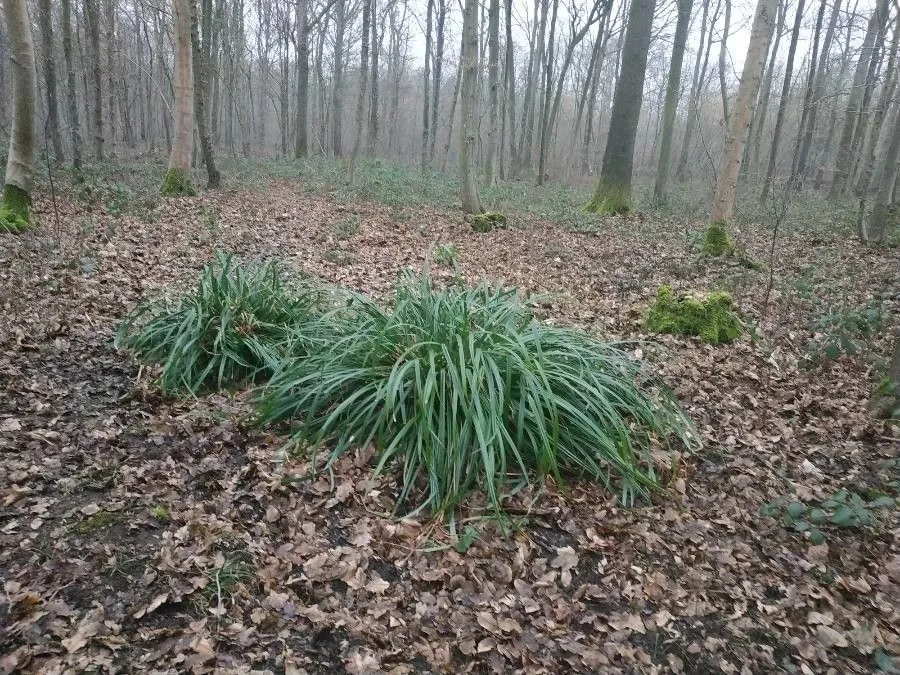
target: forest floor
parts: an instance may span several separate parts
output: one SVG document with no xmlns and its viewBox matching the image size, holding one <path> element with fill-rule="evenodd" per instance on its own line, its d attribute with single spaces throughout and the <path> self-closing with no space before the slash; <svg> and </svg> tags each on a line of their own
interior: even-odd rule
<svg viewBox="0 0 900 675">
<path fill-rule="evenodd" d="M 279 177 L 190 199 L 150 200 L 141 211 L 96 198 L 87 202 L 66 194 L 37 200 L 40 228 L 23 236 L 0 236 L 0 673 L 23 672 L 643 672 L 840 673 L 890 671 L 900 650 L 900 509 L 864 505 L 881 495 L 898 497 L 900 435 L 870 415 L 866 404 L 888 343 L 877 323 L 900 313 L 900 249 L 868 250 L 843 229 L 784 226 L 775 248 L 772 289 L 765 304 L 769 275 L 733 260 L 705 261 L 690 247 L 703 222 L 637 216 L 594 221 L 592 229 L 551 222 L 532 212 L 511 213 L 510 229 L 476 235 L 450 206 L 387 205 L 312 194 L 309 179 Z M 507 534 L 476 510 L 458 515 L 461 539 L 436 522 L 391 519 L 378 504 L 396 488 L 388 477 L 373 479 L 364 455 L 341 462 L 334 475 L 296 481 L 305 464 L 277 452 L 285 439 L 252 426 L 245 392 L 182 400 L 161 397 L 149 372 L 111 346 L 120 319 L 142 299 L 191 284 L 217 249 L 252 258 L 278 257 L 310 274 L 384 298 L 403 267 L 420 267 L 438 244 L 454 245 L 456 261 L 431 270 L 440 277 L 486 278 L 553 296 L 540 307 L 542 316 L 614 337 L 645 339 L 640 318 L 661 283 L 680 289 L 728 289 L 756 334 L 718 348 L 688 338 L 656 337 L 639 349 L 682 401 L 705 445 L 696 455 L 674 457 L 668 492 L 653 504 L 624 510 L 601 488 L 588 484 L 548 485 Z M 872 522 L 854 527 L 823 526 L 824 544 L 760 511 L 768 504 L 821 504 L 843 489 L 863 499 L 853 506 Z M 746 225 L 738 236 L 749 257 L 768 262 L 771 225 Z M 825 359 L 822 350 L 852 348 L 857 353 Z"/>
</svg>

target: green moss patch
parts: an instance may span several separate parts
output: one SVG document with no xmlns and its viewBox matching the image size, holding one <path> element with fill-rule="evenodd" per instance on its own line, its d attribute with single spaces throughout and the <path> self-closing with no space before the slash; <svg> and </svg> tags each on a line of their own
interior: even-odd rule
<svg viewBox="0 0 900 675">
<path fill-rule="evenodd" d="M 685 295 L 677 296 L 671 288 L 665 285 L 659 288 L 656 302 L 650 307 L 644 324 L 651 332 L 696 336 L 711 344 L 729 343 L 742 334 L 742 324 L 739 317 L 733 308 L 732 298 L 728 293 L 716 292 L 704 296 L 696 295 Z"/>
<path fill-rule="evenodd" d="M 483 233 L 492 231 L 492 230 L 505 228 L 507 223 L 507 217 L 503 214 L 495 212 L 487 212 L 479 214 L 472 215 L 471 226 L 475 232 Z"/>
<path fill-rule="evenodd" d="M 718 222 L 710 224 L 705 233 L 701 250 L 703 254 L 715 257 L 730 254 L 734 251 L 734 245 L 727 233 L 723 223 Z"/>
<path fill-rule="evenodd" d="M 165 173 L 160 191 L 163 195 L 170 196 L 196 196 L 197 192 L 190 179 L 189 175 L 180 169 L 170 168 Z"/>
<path fill-rule="evenodd" d="M 628 213 L 632 210 L 632 201 L 631 186 L 613 185 L 601 182 L 596 189 L 592 198 L 585 207 L 588 212 L 604 215 L 612 215 Z"/>
<path fill-rule="evenodd" d="M 30 211 L 31 199 L 27 192 L 12 184 L 5 184 L 2 201 L 0 201 L 0 232 L 20 232 L 29 228 L 31 224 Z"/>
</svg>

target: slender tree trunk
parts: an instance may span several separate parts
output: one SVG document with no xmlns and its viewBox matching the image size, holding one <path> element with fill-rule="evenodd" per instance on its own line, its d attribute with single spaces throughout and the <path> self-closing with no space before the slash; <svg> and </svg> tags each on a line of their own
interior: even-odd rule
<svg viewBox="0 0 900 675">
<path fill-rule="evenodd" d="M 844 194 L 849 181 L 852 164 L 852 140 L 863 109 L 862 104 L 866 79 L 875 53 L 878 36 L 883 30 L 888 14 L 888 0 L 879 0 L 870 19 L 865 37 L 860 52 L 847 105 L 837 157 L 834 176 L 829 195 L 834 198 Z"/>
<path fill-rule="evenodd" d="M 355 118 L 355 135 L 350 164 L 349 173 L 352 181 L 356 163 L 362 143 L 363 128 L 368 90 L 370 34 L 371 28 L 370 24 L 372 19 L 371 12 L 371 0 L 363 0 L 361 41 L 359 81 L 359 88 Z"/>
<path fill-rule="evenodd" d="M 367 133 L 367 156 L 375 157 L 378 134 L 379 112 L 379 56 L 381 51 L 382 41 L 378 31 L 377 10 L 377 0 L 370 0 L 372 6 L 371 33 L 371 85 L 370 106 Z"/>
<path fill-rule="evenodd" d="M 620 75 L 616 83 L 608 136 L 601 173 L 594 195 L 588 206 L 590 211 L 602 213 L 622 213 L 631 210 L 632 190 L 632 175 L 635 141 L 641 111 L 644 83 L 656 0 L 632 0 L 622 51 L 622 62 Z"/>
<path fill-rule="evenodd" d="M 47 125 L 55 156 L 58 161 L 64 161 L 64 156 L 59 121 L 55 59 L 53 54 L 54 48 L 51 7 L 50 0 L 39 0 L 39 10 L 38 15 L 42 44 L 42 61 L 46 93 L 47 117 Z"/>
<path fill-rule="evenodd" d="M 768 115 L 769 103 L 773 86 L 774 76 L 787 9 L 787 0 L 778 0 L 777 22 L 774 33 L 774 40 L 760 93 L 760 99 L 750 127 L 750 139 L 752 139 L 745 148 L 745 154 L 742 166 L 742 175 L 746 175 L 749 171 L 754 170 L 759 166 L 760 151 L 762 143 L 762 135 L 765 129 Z M 748 152 L 752 145 L 752 153 Z M 804 0 L 798 0 L 803 4 Z"/>
<path fill-rule="evenodd" d="M 194 84 L 193 89 L 195 114 L 202 158 L 207 170 L 208 178 L 207 188 L 219 188 L 221 181 L 220 173 L 216 166 L 213 146 L 209 132 L 206 95 L 208 91 L 207 80 L 209 70 L 208 59 L 209 52 L 208 43 L 211 37 L 207 17 L 212 10 L 210 0 L 203 0 L 203 11 L 207 13 L 203 18 L 205 29 L 201 42 L 195 0 L 188 0 L 190 7 L 190 33 L 192 52 L 192 60 Z"/>
<path fill-rule="evenodd" d="M 895 182 L 897 178 L 897 168 L 900 161 L 900 105 L 897 109 L 893 122 L 891 134 L 887 150 L 882 160 L 877 179 L 878 189 L 873 207 L 861 233 L 862 241 L 882 245 L 886 242 Z"/>
<path fill-rule="evenodd" d="M 825 87 L 825 75 L 832 41 L 840 9 L 841 0 L 834 0 L 831 16 L 820 53 L 819 47 L 821 30 L 828 0 L 822 0 L 818 14 L 814 35 L 813 47 L 801 121 L 791 174 L 791 183 L 795 188 L 799 186 L 806 173 L 810 147 L 815 129 L 819 103 L 823 96 Z"/>
<path fill-rule="evenodd" d="M 709 12 L 709 0 L 703 0 L 701 24 L 700 46 L 695 64 L 686 121 L 685 131 L 676 171 L 676 179 L 682 183 L 686 178 L 693 131 L 698 122 L 699 99 L 706 79 L 706 73 L 711 50 L 713 33 L 710 27 L 706 36 L 706 42 L 704 50 L 704 31 L 707 31 L 707 20 Z"/>
<path fill-rule="evenodd" d="M 295 138 L 294 155 L 295 159 L 305 158 L 308 154 L 309 63 L 309 19 L 308 0 L 297 0 L 295 11 L 295 16 L 297 36 L 297 71 L 295 117 Z"/>
<path fill-rule="evenodd" d="M 114 76 L 115 68 L 114 56 L 115 52 L 115 29 L 116 9 L 115 0 L 106 0 L 105 4 L 106 20 L 106 45 L 107 89 L 107 97 L 108 130 L 106 134 L 111 144 L 111 150 L 114 155 L 116 150 L 118 122 L 116 114 L 116 89 Z"/>
<path fill-rule="evenodd" d="M 482 212 L 480 198 L 475 177 L 474 159 L 476 139 L 475 134 L 477 93 L 476 89 L 479 69 L 478 56 L 478 0 L 465 0 L 462 31 L 460 96 L 461 102 L 461 111 L 459 160 L 462 208 L 464 213 L 475 214 Z"/>
<path fill-rule="evenodd" d="M 429 157 L 428 148 L 430 140 L 430 134 L 429 125 L 431 121 L 431 117 L 429 107 L 431 103 L 430 93 L 431 79 L 431 75 L 430 70 L 432 58 L 432 34 L 433 12 L 434 3 L 433 0 L 427 0 L 427 10 L 425 44 L 424 86 L 423 107 L 423 125 L 421 155 L 421 169 L 424 173 L 429 163 Z"/>
<path fill-rule="evenodd" d="M 83 182 L 81 125 L 79 117 L 77 87 L 73 54 L 72 35 L 71 0 L 61 0 L 62 18 L 62 41 L 67 83 L 66 92 L 66 98 L 72 147 L 72 162 L 73 180 L 77 183 Z"/>
<path fill-rule="evenodd" d="M 774 179 L 778 155 L 779 144 L 783 126 L 789 103 L 794 60 L 801 27 L 805 0 L 798 0 L 798 4 L 793 25 L 778 111 L 769 152 L 769 160 L 760 198 L 761 204 L 766 201 Z"/>
<path fill-rule="evenodd" d="M 17 231 L 29 227 L 36 150 L 35 107 L 37 92 L 35 58 L 26 0 L 3 0 L 4 16 L 7 28 L 12 72 L 12 103 L 13 111 L 3 195 L 0 204 L 0 231 Z"/>
<path fill-rule="evenodd" d="M 725 6 L 724 24 L 720 44 L 718 68 L 723 110 L 723 118 L 725 127 L 728 127 L 730 115 L 728 100 L 727 77 L 727 63 L 726 59 L 727 51 L 727 41 L 730 32 L 731 18 L 731 0 L 724 0 Z"/>
<path fill-rule="evenodd" d="M 445 28 L 447 13 L 447 0 L 437 0 L 437 6 L 432 64 L 432 95 L 429 152 L 429 162 L 433 162 L 437 137 L 442 83 L 442 78 L 445 44 Z"/>
<path fill-rule="evenodd" d="M 555 50 L 556 25 L 558 16 L 559 0 L 552 0 L 552 8 L 549 34 L 547 40 L 547 57 L 544 63 L 543 86 L 543 98 L 541 103 L 539 123 L 538 152 L 539 156 L 538 160 L 537 185 L 543 185 L 544 181 L 546 148 L 549 137 L 551 110 L 551 99 Z"/>
<path fill-rule="evenodd" d="M 665 200 L 674 126 L 681 86 L 681 73 L 689 26 L 693 0 L 678 0 L 678 14 L 674 38 L 672 58 L 669 69 L 663 115 L 659 158 L 654 189 L 654 201 L 658 204 L 662 204 Z"/>
<path fill-rule="evenodd" d="M 549 4 L 549 0 L 536 0 L 536 9 L 540 6 L 540 19 L 538 33 L 529 58 L 529 74 L 525 94 L 523 116 L 523 123 L 519 143 L 518 154 L 520 162 L 519 169 L 531 168 L 531 164 L 533 145 L 536 101 L 542 65 L 544 61 L 544 50 Z"/>
<path fill-rule="evenodd" d="M 193 143 L 194 111 L 194 81 L 191 39 L 191 0 L 172 0 L 173 12 L 173 30 L 175 54 L 174 88 L 175 94 L 175 132 L 169 159 L 169 163 L 162 189 L 165 194 L 193 194 L 194 190 L 190 180 L 190 174 Z"/>
<path fill-rule="evenodd" d="M 740 166 L 763 70 L 776 19 L 776 0 L 759 0 L 751 32 L 750 43 L 744 65 L 737 97 L 732 111 L 724 153 L 717 172 L 716 193 L 712 204 L 707 243 L 713 243 L 715 229 L 723 229 L 731 217 L 735 200 L 736 184 L 740 170 Z"/>
<path fill-rule="evenodd" d="M 489 93 L 489 124 L 487 154 L 485 166 L 485 179 L 486 185 L 491 186 L 494 182 L 494 172 L 498 141 L 499 113 L 499 100 L 498 93 L 500 76 L 499 55 L 499 24 L 500 4 L 499 0 L 490 0 L 488 15 L 488 67 L 489 81 L 488 85 Z"/>
<path fill-rule="evenodd" d="M 100 20 L 98 4 L 99 0 L 85 0 L 84 8 L 88 31 L 88 40 L 90 44 L 88 51 L 92 83 L 92 114 L 94 149 L 95 158 L 102 161 L 104 157 L 104 128 L 102 102 L 102 75 L 100 59 Z"/>
<path fill-rule="evenodd" d="M 512 34 L 512 0 L 505 0 L 505 67 L 505 96 L 508 119 L 508 133 L 510 158 L 509 162 L 510 174 L 514 172 L 518 162 L 518 157 L 516 145 L 516 92 L 514 50 Z"/>
<path fill-rule="evenodd" d="M 343 113 L 343 71 L 344 41 L 346 26 L 346 0 L 337 0 L 336 7 L 336 23 L 333 84 L 332 113 L 332 150 L 335 158 L 343 157 L 342 129 Z"/>
</svg>

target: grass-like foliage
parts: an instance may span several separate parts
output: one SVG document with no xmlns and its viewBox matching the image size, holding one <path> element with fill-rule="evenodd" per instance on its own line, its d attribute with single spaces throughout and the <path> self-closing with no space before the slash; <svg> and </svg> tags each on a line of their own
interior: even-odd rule
<svg viewBox="0 0 900 675">
<path fill-rule="evenodd" d="M 731 342 L 743 333 L 741 320 L 733 308 L 732 298 L 728 293 L 720 292 L 709 293 L 706 297 L 690 295 L 676 296 L 671 287 L 664 285 L 659 288 L 656 302 L 649 308 L 645 323 L 649 330 L 658 333 L 669 333 L 699 337 L 703 340 L 714 345 Z"/>
<path fill-rule="evenodd" d="M 213 387 L 230 387 L 257 380 L 270 374 L 285 356 L 305 353 L 313 338 L 302 329 L 321 312 L 323 293 L 312 286 L 290 290 L 276 264 L 271 262 L 258 266 L 241 264 L 228 255 L 220 254 L 215 262 L 204 268 L 198 285 L 194 290 L 173 300 L 163 297 L 138 306 L 126 319 L 118 331 L 115 346 L 130 349 L 139 360 L 162 365 L 160 388 L 167 393 L 198 392 Z"/>
<path fill-rule="evenodd" d="M 292 419 L 299 423 L 293 441 L 312 447 L 314 467 L 322 465 L 315 454 L 328 447 L 327 466 L 351 448 L 375 445 L 378 471 L 399 471 L 402 484 L 397 510 L 449 514 L 474 490 L 483 488 L 493 509 L 501 510 L 504 497 L 524 485 L 546 477 L 586 476 L 621 489 L 624 502 L 648 494 L 658 485 L 649 451 L 650 438 L 676 433 L 685 443 L 689 437 L 687 422 L 670 398 L 652 393 L 642 385 L 641 368 L 621 349 L 574 330 L 539 324 L 512 291 L 488 287 L 436 289 L 427 278 L 410 277 L 400 284 L 391 307 L 386 310 L 362 298 L 354 298 L 340 316 L 322 319 L 333 327 L 337 320 L 345 325 L 331 342 L 301 359 L 291 360 L 272 377 L 259 402 L 261 423 Z"/>
</svg>

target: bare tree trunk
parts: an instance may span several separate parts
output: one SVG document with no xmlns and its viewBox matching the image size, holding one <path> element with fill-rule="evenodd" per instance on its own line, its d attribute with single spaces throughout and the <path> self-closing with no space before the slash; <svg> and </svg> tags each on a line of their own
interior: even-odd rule
<svg viewBox="0 0 900 675">
<path fill-rule="evenodd" d="M 88 50 L 92 82 L 92 115 L 95 158 L 102 161 L 104 157 L 104 130 L 102 102 L 102 76 L 100 60 L 100 22 L 98 0 L 85 0 L 84 8 L 90 46 Z"/>
<path fill-rule="evenodd" d="M 871 61 L 875 58 L 878 36 L 882 33 L 888 14 L 888 0 L 879 0 L 869 21 L 866 35 L 861 48 L 846 109 L 833 180 L 830 191 L 830 197 L 838 197 L 845 192 L 850 176 L 852 164 L 852 143 L 854 132 L 862 114 L 865 84 Z"/>
<path fill-rule="evenodd" d="M 83 182 L 81 129 L 78 109 L 77 88 L 73 55 L 71 16 L 71 0 L 61 0 L 62 12 L 62 40 L 67 82 L 66 95 L 69 128 L 71 132 L 73 180 L 77 183 Z"/>
<path fill-rule="evenodd" d="M 431 117 L 429 107 L 431 103 L 430 91 L 431 81 L 431 77 L 430 70 L 432 58 L 432 34 L 433 12 L 434 3 L 433 0 L 427 0 L 427 10 L 425 44 L 424 86 L 423 105 L 423 125 L 421 155 L 421 170 L 424 172 L 429 163 L 429 157 L 428 148 L 430 140 L 430 134 L 429 125 L 431 122 Z"/>
<path fill-rule="evenodd" d="M 478 0 L 465 0 L 462 31 L 460 96 L 461 102 L 461 109 L 459 161 L 462 209 L 464 213 L 473 214 L 482 213 L 482 208 L 475 177 L 474 157 L 476 140 L 475 133 L 477 92 L 476 88 L 479 68 L 478 57 Z"/>
<path fill-rule="evenodd" d="M 809 153 L 815 128 L 819 102 L 824 94 L 825 84 L 825 73 L 835 28 L 839 14 L 841 0 L 834 0 L 832 13 L 820 53 L 819 46 L 821 29 L 828 0 L 822 0 L 817 17 L 811 58 L 803 109 L 791 173 L 791 185 L 798 187 L 806 173 Z"/>
<path fill-rule="evenodd" d="M 728 94 L 726 76 L 727 65 L 726 61 L 727 47 L 727 41 L 730 32 L 731 16 L 731 0 L 724 0 L 725 6 L 724 24 L 720 44 L 718 68 L 723 110 L 723 118 L 725 127 L 728 127 L 730 115 L 728 103 Z"/>
<path fill-rule="evenodd" d="M 13 113 L 3 195 L 0 204 L 0 231 L 18 231 L 29 227 L 36 148 L 35 119 L 35 107 L 37 91 L 35 58 L 26 0 L 3 0 L 4 16 L 7 28 L 12 70 L 12 99 Z"/>
<path fill-rule="evenodd" d="M 39 11 L 38 15 L 42 44 L 42 62 L 46 92 L 47 118 L 47 125 L 55 156 L 58 161 L 64 161 L 64 156 L 59 121 L 55 59 L 53 54 L 54 46 L 51 9 L 50 0 L 39 0 Z"/>
<path fill-rule="evenodd" d="M 547 39 L 547 57 L 544 63 L 543 80 L 543 97 L 541 103 L 539 121 L 538 152 L 538 168 L 536 184 L 543 185 L 544 181 L 546 148 L 549 136 L 549 129 L 551 112 L 550 107 L 552 89 L 556 26 L 559 6 L 559 0 L 551 0 L 552 4 L 550 30 Z"/>
<path fill-rule="evenodd" d="M 711 26 L 706 36 L 706 45 L 704 50 L 704 33 L 707 29 L 707 20 L 709 12 L 709 0 L 703 0 L 703 5 L 701 23 L 700 49 L 697 54 L 692 81 L 691 94 L 688 107 L 685 130 L 676 171 L 676 179 L 682 183 L 686 178 L 693 131 L 698 122 L 699 99 L 706 80 L 706 74 L 711 50 L 713 33 Z M 714 17 L 712 23 L 716 22 Z"/>
<path fill-rule="evenodd" d="M 382 45 L 383 30 L 379 36 L 377 14 L 377 0 L 370 0 L 372 7 L 371 34 L 371 47 L 372 51 L 371 66 L 371 86 L 370 107 L 367 134 L 367 156 L 375 157 L 378 134 L 379 116 L 379 57 Z"/>
<path fill-rule="evenodd" d="M 769 104 L 780 45 L 787 9 L 787 0 L 778 0 L 777 21 L 774 33 L 774 39 L 760 93 L 760 99 L 750 127 L 750 139 L 752 139 L 745 148 L 745 154 L 742 166 L 742 176 L 755 169 L 759 166 L 760 151 L 762 143 L 762 136 L 767 121 Z M 752 145 L 752 154 L 748 152 Z M 804 0 L 799 0 L 803 5 Z"/>
<path fill-rule="evenodd" d="M 363 0 L 362 22 L 359 81 L 359 88 L 355 118 L 355 136 L 349 168 L 349 174 L 352 182 L 356 163 L 362 143 L 363 127 L 368 90 L 370 34 L 371 28 L 370 23 L 372 19 L 371 12 L 371 0 Z"/>
<path fill-rule="evenodd" d="M 894 119 L 888 147 L 878 172 L 878 190 L 874 204 L 868 219 L 861 231 L 861 239 L 865 242 L 869 242 L 879 245 L 883 245 L 887 238 L 894 187 L 897 176 L 897 167 L 900 160 L 900 105 L 897 109 Z"/>
<path fill-rule="evenodd" d="M 508 118 L 508 132 L 510 157 L 509 164 L 509 172 L 513 173 L 518 162 L 518 157 L 516 145 L 516 92 L 514 50 L 512 35 L 512 0 L 505 0 L 505 82 L 505 99 Z"/>
<path fill-rule="evenodd" d="M 170 195 L 191 195 L 195 193 L 190 178 L 191 161 L 193 145 L 194 107 L 194 82 L 191 40 L 191 0 L 172 0 L 173 12 L 173 31 L 175 54 L 174 89 L 175 93 L 175 132 L 169 159 L 168 169 L 163 182 L 162 191 Z"/>
<path fill-rule="evenodd" d="M 107 78 L 107 106 L 108 122 L 106 135 L 111 145 L 111 151 L 114 155 L 116 150 L 118 121 L 116 114 L 116 89 L 114 77 L 115 67 L 114 59 L 115 51 L 115 28 L 116 10 L 115 0 L 106 0 L 104 9 L 106 14 L 106 56 Z M 110 146 L 105 144 L 108 153 Z"/>
<path fill-rule="evenodd" d="M 544 47 L 546 36 L 547 18 L 549 7 L 549 0 L 536 0 L 535 5 L 536 11 L 540 7 L 540 17 L 538 33 L 533 44 L 529 60 L 529 73 L 524 97 L 523 124 L 519 141 L 518 154 L 520 162 L 516 174 L 521 169 L 530 168 L 532 156 L 534 134 L 535 110 L 535 101 L 539 87 L 539 79 L 544 58 Z"/>
<path fill-rule="evenodd" d="M 485 183 L 490 187 L 494 182 L 494 168 L 498 142 L 498 116 L 499 100 L 498 96 L 499 80 L 499 21 L 500 5 L 499 0 L 490 0 L 488 15 L 488 63 L 489 85 L 489 123 L 487 156 L 485 166 Z"/>
<path fill-rule="evenodd" d="M 437 137 L 442 83 L 442 79 L 445 44 L 445 28 L 447 13 L 447 0 L 437 0 L 437 6 L 432 64 L 432 92 L 431 115 L 429 149 L 428 154 L 429 162 L 433 162 Z"/>
<path fill-rule="evenodd" d="M 206 98 L 208 90 L 207 81 L 209 70 L 209 65 L 210 16 L 212 11 L 211 0 L 202 0 L 204 15 L 203 19 L 204 31 L 201 42 L 197 17 L 195 0 L 188 0 L 190 7 L 190 22 L 194 86 L 193 86 L 195 114 L 202 157 L 207 170 L 208 178 L 207 188 L 219 188 L 221 181 L 220 173 L 216 166 L 213 146 L 209 131 L 206 107 Z"/>
<path fill-rule="evenodd" d="M 763 185 L 760 198 L 761 203 L 766 201 L 774 179 L 781 133 L 789 102 L 794 60 L 801 27 L 805 0 L 799 0 L 792 30 L 779 106 L 772 138 L 766 176 Z"/>
<path fill-rule="evenodd" d="M 335 158 L 343 157 L 342 131 L 343 111 L 343 71 L 344 41 L 346 26 L 346 0 L 338 0 L 336 4 L 336 25 L 334 57 L 332 109 L 332 150 Z"/>
<path fill-rule="evenodd" d="M 642 103 L 643 90 L 656 0 L 632 0 L 622 51 L 621 71 L 616 84 L 610 121 L 610 127 L 599 181 L 588 207 L 590 211 L 601 213 L 622 213 L 631 210 L 632 192 L 632 175 L 635 141 Z"/>
<path fill-rule="evenodd" d="M 724 152 L 717 173 L 716 193 L 711 207 L 710 228 L 707 232 L 707 243 L 712 244 L 717 238 L 713 232 L 717 229 L 721 232 L 731 217 L 734 205 L 737 179 L 740 171 L 740 166 L 763 70 L 776 19 L 776 0 L 759 0 L 756 11 L 738 93 L 731 116 Z"/>
<path fill-rule="evenodd" d="M 308 154 L 308 143 L 309 69 L 309 19 L 308 0 L 297 0 L 295 17 L 297 36 L 297 72 L 295 114 L 295 134 L 294 159 L 305 158 Z"/>
<path fill-rule="evenodd" d="M 678 0 L 678 14 L 674 38 L 673 52 L 668 77 L 663 114 L 660 150 L 654 190 L 654 201 L 658 204 L 662 204 L 666 197 L 666 186 L 668 175 L 674 126 L 681 86 L 681 73 L 689 26 L 693 0 Z"/>
</svg>

